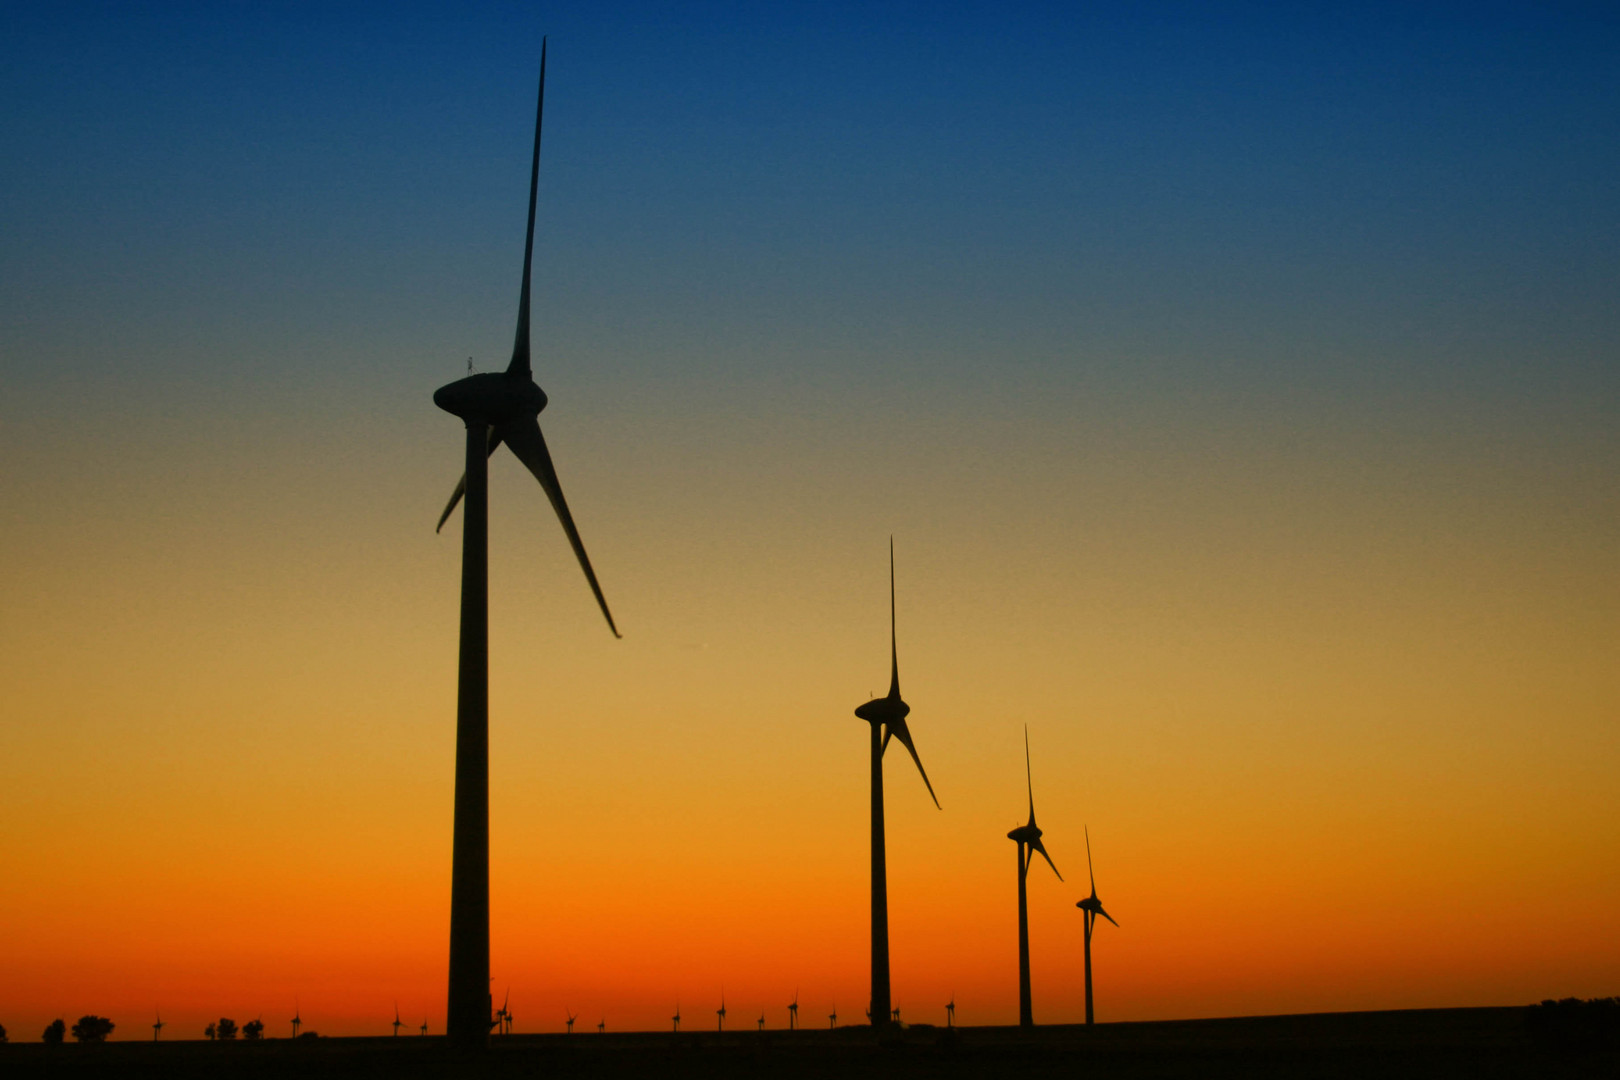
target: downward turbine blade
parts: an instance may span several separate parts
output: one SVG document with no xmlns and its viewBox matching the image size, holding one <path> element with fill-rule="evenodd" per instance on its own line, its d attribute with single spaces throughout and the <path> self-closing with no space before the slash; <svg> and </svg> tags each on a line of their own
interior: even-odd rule
<svg viewBox="0 0 1620 1080">
<path fill-rule="evenodd" d="M 1063 881 L 1061 873 L 1057 871 L 1055 865 L 1046 850 L 1041 840 L 1038 837 L 1030 841 L 1030 847 L 1039 852 L 1046 860 L 1060 880 Z"/>
<path fill-rule="evenodd" d="M 1101 908 L 1100 904 L 1099 904 L 1096 912 L 1106 919 L 1112 924 L 1118 927 L 1119 924 Z"/>
<path fill-rule="evenodd" d="M 931 797 L 935 803 L 937 808 L 941 808 L 913 742 L 906 723 L 902 718 L 888 722 L 886 734 L 886 739 L 891 736 L 897 738 L 907 749 L 917 766 Z"/>
<path fill-rule="evenodd" d="M 536 208 L 546 62 L 546 41 L 543 37 L 535 132 L 533 147 L 527 226 L 519 309 L 513 356 L 508 368 L 508 374 L 520 374 L 526 377 L 531 376 L 530 352 L 530 315 L 531 269 Z"/>
<path fill-rule="evenodd" d="M 564 497 L 551 459 L 536 419 L 527 419 L 501 427 L 502 438 L 536 478 L 546 493 L 566 533 L 592 591 L 615 637 L 620 637 Z"/>
<path fill-rule="evenodd" d="M 466 477 L 464 473 L 454 490 L 436 526 L 436 532 L 441 531 L 443 525 L 465 494 L 466 482 Z M 487 455 L 492 455 L 501 443 L 501 437 L 495 429 L 491 428 L 488 437 Z"/>
</svg>

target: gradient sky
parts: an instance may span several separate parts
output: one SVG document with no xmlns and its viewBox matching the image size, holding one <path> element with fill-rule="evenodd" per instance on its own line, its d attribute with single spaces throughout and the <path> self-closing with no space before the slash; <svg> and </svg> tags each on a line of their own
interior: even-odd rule
<svg viewBox="0 0 1620 1080">
<path fill-rule="evenodd" d="M 394 1010 L 442 1029 L 447 954 L 459 525 L 432 528 L 460 468 L 462 432 L 430 396 L 467 367 L 501 368 L 512 346 L 539 38 L 551 41 L 536 262 L 535 364 L 553 456 L 625 640 L 610 637 L 539 489 L 508 453 L 493 460 L 491 525 L 493 970 L 524 1031 L 561 1029 L 565 1006 L 617 1029 L 711 1023 L 723 988 L 735 1024 L 800 997 L 808 1023 L 866 1004 L 866 728 L 850 711 L 887 681 L 886 538 L 897 544 L 900 657 L 917 743 L 945 809 L 936 812 L 904 757 L 888 765 L 894 996 L 909 1020 L 1016 1021 L 1015 826 L 1024 812 L 1021 731 L 1029 725 L 1040 822 L 1065 884 L 1037 866 L 1030 885 L 1036 1019 L 1078 1020 L 1085 825 L 1110 913 L 1096 943 L 1099 1020 L 1482 1004 L 1620 993 L 1620 65 L 1620 23 L 1607 5 L 1371 5 L 1279 15 L 1272 6 L 915 6 L 756 5 L 7 5 L 0 68 L 0 1024 L 30 1040 L 55 1016 L 109 1015 L 137 1039 L 160 1007 L 174 1037 L 196 1037 L 210 1017 L 302 1017 L 323 1034 L 385 1033 Z"/>
</svg>

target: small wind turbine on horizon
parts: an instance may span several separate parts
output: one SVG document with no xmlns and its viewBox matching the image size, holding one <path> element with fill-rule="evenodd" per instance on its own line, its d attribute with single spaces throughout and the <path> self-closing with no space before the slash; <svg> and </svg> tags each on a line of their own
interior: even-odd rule
<svg viewBox="0 0 1620 1080">
<path fill-rule="evenodd" d="M 757 1030 L 763 1032 L 765 1025 L 765 1013 L 762 1006 L 762 1011 L 757 1021 Z"/>
<path fill-rule="evenodd" d="M 512 1016 L 509 1005 L 510 999 L 510 987 L 508 987 L 504 995 L 502 1008 L 496 1013 L 494 1026 L 500 1035 L 511 1034 Z"/>
<path fill-rule="evenodd" d="M 896 737 L 911 755 L 937 808 L 939 804 L 913 742 L 907 723 L 910 707 L 901 697 L 898 674 L 893 541 L 890 537 L 891 585 L 891 686 L 886 697 L 872 699 L 856 709 L 854 714 L 870 724 L 871 814 L 871 1000 L 867 1016 L 874 1027 L 883 1027 L 890 1015 L 890 978 L 883 783 L 883 756 L 891 739 Z"/>
<path fill-rule="evenodd" d="M 947 1017 L 947 1027 L 950 1028 L 954 1027 L 954 1016 L 956 1005 L 954 1001 L 954 991 L 951 999 L 946 1005 Z"/>
<path fill-rule="evenodd" d="M 672 1018 L 673 1028 L 673 1032 L 679 1033 L 681 1019 L 680 1008 L 679 1004 L 677 1003 L 676 1011 Z"/>
<path fill-rule="evenodd" d="M 299 1029 L 302 1023 L 301 1018 L 301 1008 L 295 997 L 295 1015 L 290 1022 L 292 1029 L 292 1038 L 297 1039 L 299 1034 Z"/>
<path fill-rule="evenodd" d="M 830 1030 L 836 1028 L 836 1023 L 837 1017 L 836 1006 L 834 1005 L 833 1010 L 829 1015 L 829 1026 Z"/>
<path fill-rule="evenodd" d="M 571 1035 L 577 1016 L 569 1011 L 565 1006 L 565 1014 L 567 1015 L 566 1026 L 566 1034 Z"/>
<path fill-rule="evenodd" d="M 393 1034 L 396 1038 L 399 1034 L 399 1030 L 404 1024 L 399 1015 L 398 1007 L 396 1002 L 396 1014 L 392 1024 L 393 1030 Z"/>
<path fill-rule="evenodd" d="M 598 1025 L 597 1024 L 599 1034 L 605 1033 L 605 1017 L 600 1019 Z"/>
<path fill-rule="evenodd" d="M 160 1033 L 165 1024 L 162 1022 L 160 1010 L 155 1013 L 155 1021 L 152 1027 L 154 1031 L 154 1042 L 159 1041 Z"/>
<path fill-rule="evenodd" d="M 530 303 L 534 235 L 547 48 L 543 38 L 522 276 L 513 356 L 505 372 L 471 374 L 434 392 L 435 404 L 465 421 L 465 471 L 439 520 L 440 529 L 458 503 L 465 499 L 461 595 L 447 1032 L 452 1042 L 467 1049 L 487 1046 L 490 1033 L 489 956 L 488 551 L 488 459 L 504 442 L 536 478 L 552 505 L 590 587 L 615 638 L 617 630 L 568 507 L 537 419 L 548 399 L 533 379 L 530 356 Z"/>
<path fill-rule="evenodd" d="M 1042 832 L 1036 824 L 1033 800 L 1027 725 L 1025 731 L 1026 755 L 1026 777 L 1029 799 L 1029 819 L 1027 823 L 1012 830 L 1007 835 L 1016 842 L 1018 858 L 1018 903 L 1020 1026 L 1033 1027 L 1031 994 L 1026 880 L 1027 872 L 1035 852 L 1039 852 L 1046 860 L 1060 880 L 1063 880 L 1041 841 Z"/>
<path fill-rule="evenodd" d="M 425 1015 L 419 1030 L 419 1036 L 425 1036 L 428 1032 L 429 1025 L 427 1017 Z"/>
<path fill-rule="evenodd" d="M 726 1008 L 724 994 L 722 994 L 722 1003 L 716 1013 L 718 1022 L 717 1031 L 723 1031 L 723 1026 L 727 1011 Z"/>
<path fill-rule="evenodd" d="M 796 1030 L 796 1022 L 799 1005 L 798 1002 L 799 992 L 796 988 L 794 999 L 787 1008 L 790 1016 L 790 1031 Z"/>
<path fill-rule="evenodd" d="M 1091 891 L 1089 897 L 1075 904 L 1084 912 L 1084 973 L 1085 995 L 1085 1023 L 1091 1026 L 1094 1022 L 1091 951 L 1091 942 L 1097 916 L 1101 916 L 1117 927 L 1117 923 L 1103 908 L 1097 896 L 1089 842 L 1089 830 L 1087 826 L 1086 831 L 1086 841 Z"/>
</svg>

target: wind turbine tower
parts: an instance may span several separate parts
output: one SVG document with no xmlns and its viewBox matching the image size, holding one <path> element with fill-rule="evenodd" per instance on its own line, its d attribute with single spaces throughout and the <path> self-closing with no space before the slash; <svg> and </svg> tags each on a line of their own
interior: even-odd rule
<svg viewBox="0 0 1620 1080">
<path fill-rule="evenodd" d="M 883 781 L 883 756 L 891 739 L 896 737 L 911 755 L 937 808 L 938 803 L 914 745 L 906 720 L 911 707 L 900 696 L 895 619 L 894 558 L 891 536 L 891 686 L 886 697 L 872 699 L 855 710 L 855 715 L 870 724 L 871 814 L 871 1003 L 867 1012 L 873 1027 L 882 1027 L 890 1016 L 890 980 Z"/>
<path fill-rule="evenodd" d="M 1039 852 L 1062 882 L 1060 875 L 1041 841 L 1042 832 L 1036 824 L 1032 792 L 1027 731 L 1027 725 L 1025 732 L 1026 752 L 1026 778 L 1029 796 L 1029 819 L 1027 823 L 1010 831 L 1007 835 L 1016 842 L 1018 858 L 1018 903 L 1020 1026 L 1033 1027 L 1031 995 L 1026 881 L 1028 868 L 1035 852 Z"/>
<path fill-rule="evenodd" d="M 680 1028 L 681 1017 L 679 1004 L 677 1002 L 677 1007 L 674 1016 L 672 1017 L 673 1031 L 678 1033 Z"/>
<path fill-rule="evenodd" d="M 726 1009 L 724 996 L 722 994 L 722 1004 L 717 1011 L 717 1022 L 718 1020 L 717 1030 L 722 1032 L 727 1010 Z"/>
<path fill-rule="evenodd" d="M 447 1032 L 452 1042 L 467 1049 L 487 1046 L 490 1029 L 489 1005 L 488 656 L 487 460 L 504 442 L 537 479 L 550 501 L 611 630 L 619 636 L 565 500 L 537 418 L 548 398 L 533 380 L 530 358 L 530 294 L 546 53 L 543 40 L 522 278 L 513 355 L 506 371 L 473 374 L 440 388 L 434 395 L 435 404 L 463 420 L 466 428 L 465 472 L 439 522 L 440 529 L 458 502 L 465 498 L 460 627 Z"/>
<path fill-rule="evenodd" d="M 1103 908 L 1097 896 L 1089 846 L 1089 831 L 1087 827 L 1086 840 L 1091 891 L 1090 896 L 1076 904 L 1084 912 L 1084 947 L 1085 1021 L 1088 1026 L 1094 1023 L 1092 980 L 1091 942 L 1097 916 L 1106 919 L 1117 928 L 1118 924 Z"/>
<path fill-rule="evenodd" d="M 396 1015 L 392 1024 L 393 1030 L 393 1036 L 398 1037 L 400 1028 L 405 1025 L 400 1018 L 398 1008 L 396 1002 Z"/>
<path fill-rule="evenodd" d="M 164 1026 L 160 1012 L 155 1015 L 155 1021 L 152 1026 L 154 1033 L 154 1042 L 159 1041 L 161 1030 Z"/>
<path fill-rule="evenodd" d="M 295 1016 L 291 1019 L 292 1038 L 297 1039 L 299 1034 L 299 1029 L 302 1023 L 301 1018 L 301 1009 L 295 998 Z"/>
<path fill-rule="evenodd" d="M 569 1011 L 565 1008 L 565 1013 L 567 1014 L 566 1027 L 566 1034 L 571 1035 L 577 1016 Z"/>
</svg>

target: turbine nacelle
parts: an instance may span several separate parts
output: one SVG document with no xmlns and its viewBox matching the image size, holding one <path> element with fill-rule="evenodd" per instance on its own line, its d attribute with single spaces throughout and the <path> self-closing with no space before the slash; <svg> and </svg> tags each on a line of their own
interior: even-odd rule
<svg viewBox="0 0 1620 1080">
<path fill-rule="evenodd" d="M 909 705 L 897 696 L 872 699 L 855 710 L 855 716 L 871 723 L 884 725 L 892 730 L 902 724 L 910 711 Z"/>
<path fill-rule="evenodd" d="M 480 421 L 496 427 L 516 421 L 537 417 L 549 402 L 546 394 L 532 379 L 521 374 L 496 372 L 471 375 L 441 387 L 434 394 L 434 402 L 440 408 L 469 422 Z"/>
<path fill-rule="evenodd" d="M 1016 828 L 1007 833 L 1007 838 L 1017 842 L 1034 846 L 1038 845 L 1040 838 L 1044 833 L 1033 822 Z"/>
</svg>

